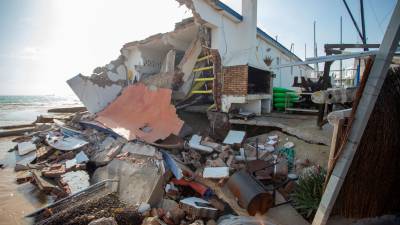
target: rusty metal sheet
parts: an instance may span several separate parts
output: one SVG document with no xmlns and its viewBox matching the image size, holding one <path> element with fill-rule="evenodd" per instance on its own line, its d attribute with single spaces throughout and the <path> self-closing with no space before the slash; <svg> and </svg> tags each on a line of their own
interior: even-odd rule
<svg viewBox="0 0 400 225">
<path fill-rule="evenodd" d="M 178 135 L 184 122 L 177 117 L 175 107 L 170 104 L 171 100 L 171 89 L 160 88 L 153 90 L 151 90 L 143 84 L 139 83 L 125 88 L 119 97 L 101 112 L 99 113 L 96 120 L 120 135 L 129 140 L 139 139 L 149 143 L 153 143 L 158 140 L 167 138 L 171 134 Z"/>
</svg>

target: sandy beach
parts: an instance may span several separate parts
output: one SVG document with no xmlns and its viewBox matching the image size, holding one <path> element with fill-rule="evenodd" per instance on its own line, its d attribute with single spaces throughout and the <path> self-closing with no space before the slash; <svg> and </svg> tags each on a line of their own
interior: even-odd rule
<svg viewBox="0 0 400 225">
<path fill-rule="evenodd" d="M 29 183 L 18 185 L 15 180 L 17 174 L 14 170 L 16 159 L 15 152 L 7 152 L 16 145 L 11 140 L 15 137 L 11 137 L 7 138 L 0 138 L 0 161 L 4 166 L 5 168 L 0 170 L 0 225 L 16 225 L 29 224 L 29 221 L 24 219 L 25 215 L 45 205 L 49 200 L 46 195 L 41 194 L 31 183 Z"/>
<path fill-rule="evenodd" d="M 18 158 L 14 152 L 8 152 L 8 150 L 13 148 L 16 144 L 11 141 L 16 137 L 9 137 L 5 138 L 0 138 L 0 163 L 5 165 L 0 171 L 0 225 L 12 225 L 29 224 L 28 220 L 24 219 L 25 215 L 47 204 L 52 199 L 38 191 L 36 187 L 30 183 L 18 185 L 16 182 L 16 177 L 17 173 L 14 170 L 15 163 Z M 48 115 L 47 110 L 53 108 L 79 106 L 79 102 L 72 98 L 49 96 L 0 96 L 0 126 L 6 126 L 32 123 L 40 115 Z"/>
</svg>

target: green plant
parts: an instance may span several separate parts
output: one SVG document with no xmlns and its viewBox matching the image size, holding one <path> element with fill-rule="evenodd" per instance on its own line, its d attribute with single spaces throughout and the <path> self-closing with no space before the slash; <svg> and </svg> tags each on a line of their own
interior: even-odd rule
<svg viewBox="0 0 400 225">
<path fill-rule="evenodd" d="M 326 172 L 323 168 L 319 167 L 308 168 L 311 169 L 305 173 L 300 177 L 297 185 L 296 186 L 294 191 L 291 196 L 293 201 L 292 202 L 293 205 L 301 215 L 307 219 L 309 219 L 314 216 L 319 204 L 321 198 L 323 193 L 323 187 L 325 179 Z"/>
</svg>

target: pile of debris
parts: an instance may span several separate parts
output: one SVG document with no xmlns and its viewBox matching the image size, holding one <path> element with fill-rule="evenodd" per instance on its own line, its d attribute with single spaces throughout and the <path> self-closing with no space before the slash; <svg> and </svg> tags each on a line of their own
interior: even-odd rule
<svg viewBox="0 0 400 225">
<path fill-rule="evenodd" d="M 95 115 L 88 112 L 78 112 L 63 120 L 55 119 L 46 124 L 46 128 L 14 139 L 18 143 L 15 150 L 18 158 L 15 170 L 19 172 L 17 183 L 31 182 L 44 192 L 55 197 L 57 207 L 50 205 L 34 215 L 38 224 L 116 224 L 218 224 L 238 224 L 244 222 L 259 224 L 252 216 L 264 214 L 271 208 L 288 202 L 297 178 L 293 142 L 288 142 L 278 149 L 279 136 L 275 135 L 268 136 L 264 139 L 258 138 L 246 138 L 246 131 L 230 130 L 223 141 L 219 142 L 208 136 L 195 134 L 177 116 L 171 102 L 171 93 L 170 89 L 150 88 L 142 84 L 127 86 L 118 97 L 103 110 Z M 100 183 L 111 180 L 119 183 L 112 191 L 118 199 L 114 206 L 106 207 L 91 207 L 101 201 L 110 201 L 110 192 L 95 200 L 91 198 L 79 201 L 81 193 L 96 192 Z M 117 212 L 124 212 L 136 219 L 122 221 Z M 275 197 L 279 192 L 287 201 L 276 205 Z M 81 205 L 68 204 L 66 200 L 72 197 Z M 75 218 L 77 209 L 81 209 L 79 213 L 80 217 Z M 111 222 L 97 223 L 99 219 Z M 264 224 L 274 224 L 265 219 Z"/>
</svg>

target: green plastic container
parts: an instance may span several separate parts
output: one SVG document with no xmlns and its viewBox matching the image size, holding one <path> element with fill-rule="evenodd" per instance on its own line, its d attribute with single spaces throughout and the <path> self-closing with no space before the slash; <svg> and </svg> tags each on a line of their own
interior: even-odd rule
<svg viewBox="0 0 400 225">
<path fill-rule="evenodd" d="M 286 98 L 273 98 L 273 102 L 276 103 L 284 103 L 286 102 Z M 298 97 L 294 98 L 288 98 L 288 102 L 291 103 L 296 102 L 298 101 Z"/>
<path fill-rule="evenodd" d="M 286 98 L 284 97 L 289 96 L 291 98 L 298 98 L 298 95 L 296 93 L 292 92 L 287 92 L 289 93 L 273 93 L 273 97 L 276 98 Z"/>
<path fill-rule="evenodd" d="M 281 109 L 285 108 L 285 104 L 286 103 L 274 103 L 274 107 L 280 109 L 278 108 L 283 108 Z M 293 107 L 293 103 L 288 103 L 286 106 L 287 107 Z"/>
<path fill-rule="evenodd" d="M 273 87 L 273 93 L 282 93 L 291 92 L 295 92 L 292 90 L 280 87 Z"/>
</svg>

